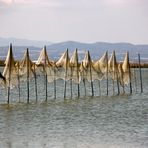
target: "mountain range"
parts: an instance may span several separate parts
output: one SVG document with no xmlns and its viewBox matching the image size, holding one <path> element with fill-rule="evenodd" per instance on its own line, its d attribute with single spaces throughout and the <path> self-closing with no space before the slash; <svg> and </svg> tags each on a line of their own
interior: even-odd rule
<svg viewBox="0 0 148 148">
<path fill-rule="evenodd" d="M 49 58 L 54 59 L 54 60 L 59 58 L 64 51 L 68 48 L 69 50 L 69 55 L 71 56 L 75 48 L 78 48 L 79 58 L 81 61 L 84 57 L 85 51 L 88 50 L 90 51 L 91 56 L 93 60 L 98 60 L 107 49 L 109 53 L 109 56 L 114 49 L 116 51 L 117 59 L 121 61 L 123 60 L 124 56 L 126 51 L 129 51 L 131 61 L 137 61 L 138 57 L 137 54 L 140 53 L 141 55 L 141 60 L 145 62 L 148 62 L 148 44 L 140 45 L 137 44 L 137 45 L 129 43 L 114 43 L 102 42 L 88 43 L 84 43 L 72 41 L 69 41 L 57 43 L 53 43 L 46 41 L 40 41 L 21 39 L 10 38 L 4 39 L 6 38 L 0 38 L 0 60 L 4 60 L 7 54 L 9 43 L 12 43 L 13 45 L 13 49 L 14 57 L 17 59 L 21 59 L 26 48 L 30 49 L 29 50 L 30 56 L 32 60 L 36 60 L 38 57 L 41 50 L 44 45 L 46 45 L 47 50 Z"/>
</svg>

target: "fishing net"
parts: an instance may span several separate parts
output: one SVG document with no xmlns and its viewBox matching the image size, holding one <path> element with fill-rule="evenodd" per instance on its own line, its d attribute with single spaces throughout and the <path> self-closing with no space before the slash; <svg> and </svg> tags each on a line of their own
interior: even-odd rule
<svg viewBox="0 0 148 148">
<path fill-rule="evenodd" d="M 124 85 L 124 81 L 123 76 L 124 78 L 124 73 L 122 67 L 122 63 L 119 63 L 118 66 L 118 74 L 120 85 L 123 86 Z"/>
<path fill-rule="evenodd" d="M 50 61 L 47 54 L 46 48 L 45 46 L 42 50 L 36 63 L 37 67 L 36 68 L 36 72 L 41 73 L 45 73 L 43 74 L 47 75 L 47 79 L 49 83 L 55 80 L 56 78 L 56 71 L 57 69 L 54 63 L 55 62 Z"/>
<path fill-rule="evenodd" d="M 21 62 L 20 61 L 19 68 L 19 73 L 20 81 L 27 81 L 25 80 L 29 79 L 33 77 L 33 73 L 32 66 L 33 64 L 31 60 L 30 61 L 29 52 L 27 48 L 26 52 L 25 52 Z"/>
<path fill-rule="evenodd" d="M 108 67 L 109 77 L 110 75 L 111 79 L 116 80 L 118 79 L 118 72 L 119 74 L 118 69 L 118 65 L 116 59 L 115 52 L 114 50 L 108 62 Z"/>
<path fill-rule="evenodd" d="M 78 62 L 78 59 L 77 48 L 72 55 L 71 59 L 70 60 L 71 75 L 71 78 L 73 82 L 77 83 L 81 82 L 79 80 L 79 68 L 80 66 Z"/>
<path fill-rule="evenodd" d="M 87 82 L 95 81 L 93 80 L 100 79 L 100 75 L 102 75 L 102 73 L 96 71 L 93 65 L 93 63 L 90 56 L 89 51 L 87 51 L 85 55 L 84 59 L 81 64 L 80 68 L 80 72 L 81 80 L 85 79 L 89 81 Z"/>
<path fill-rule="evenodd" d="M 107 72 L 107 67 L 108 57 L 107 50 L 100 59 L 93 64 L 94 69 L 97 71 L 98 75 L 98 79 L 100 80 L 104 79 L 102 78 L 105 77 Z"/>
<path fill-rule="evenodd" d="M 68 52 L 68 48 L 63 54 L 60 59 L 56 62 L 57 71 L 56 72 L 56 79 L 60 79 L 69 80 L 71 76 L 70 60 L 69 57 Z"/>
<path fill-rule="evenodd" d="M 7 56 L 5 61 L 5 65 L 3 73 L 3 75 L 6 79 L 6 82 L 3 82 L 3 86 L 5 87 L 9 87 L 12 88 L 18 84 L 17 73 L 17 69 L 16 69 L 14 60 L 13 55 L 12 48 L 10 45 L 10 48 L 9 48 Z"/>
<path fill-rule="evenodd" d="M 124 84 L 127 84 L 125 85 L 129 84 L 130 80 L 132 76 L 132 73 L 130 67 L 129 60 L 129 56 L 128 52 L 127 52 L 124 59 L 122 66 L 123 72 L 123 80 Z"/>
</svg>

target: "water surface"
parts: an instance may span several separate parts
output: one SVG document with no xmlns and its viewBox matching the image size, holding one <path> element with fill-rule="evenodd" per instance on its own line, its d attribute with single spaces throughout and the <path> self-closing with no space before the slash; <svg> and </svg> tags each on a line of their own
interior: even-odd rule
<svg viewBox="0 0 148 148">
<path fill-rule="evenodd" d="M 11 96 L 10 105 L 6 105 L 7 98 L 7 94 L 5 90 L 1 88 L 0 91 L 1 95 L 0 96 L 0 148 L 49 148 L 109 148 L 144 148 L 148 147 L 148 79 L 147 70 L 143 70 L 143 77 L 144 93 L 140 93 L 140 84 L 137 78 L 137 94 L 135 85 L 133 81 L 133 94 L 129 95 L 129 87 L 126 88 L 126 94 L 117 95 L 112 93 L 111 81 L 110 83 L 109 96 L 105 96 L 106 86 L 105 82 L 101 82 L 102 95 L 99 96 L 97 81 L 94 85 L 95 93 L 95 97 L 90 97 L 91 91 L 87 83 L 87 93 L 88 97 L 84 97 L 83 89 L 83 85 L 81 85 L 81 97 L 77 99 L 77 93 L 76 86 L 73 86 L 73 98 L 69 98 L 69 86 L 67 90 L 68 94 L 65 100 L 61 97 L 63 94 L 63 86 L 62 81 L 58 82 L 57 99 L 53 100 L 53 89 L 52 84 L 48 84 L 48 99 L 46 103 L 45 99 L 44 86 L 42 83 L 43 79 L 38 79 L 38 85 L 40 85 L 38 95 L 38 101 L 36 102 L 33 82 L 31 83 L 30 104 L 26 103 L 25 81 L 21 83 L 21 103 L 18 103 L 18 88 L 11 90 Z"/>
</svg>

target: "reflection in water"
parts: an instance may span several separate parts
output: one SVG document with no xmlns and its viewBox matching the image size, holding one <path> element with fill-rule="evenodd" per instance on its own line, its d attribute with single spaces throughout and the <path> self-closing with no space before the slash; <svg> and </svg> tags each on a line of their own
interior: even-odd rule
<svg viewBox="0 0 148 148">
<path fill-rule="evenodd" d="M 86 98 L 82 96 L 80 99 L 70 99 L 64 100 L 59 97 L 55 100 L 51 99 L 50 94 L 52 89 L 50 86 L 49 93 L 49 97 L 47 102 L 44 101 L 44 95 L 40 96 L 41 99 L 37 102 L 33 98 L 34 95 L 32 91 L 32 99 L 30 104 L 24 103 L 26 102 L 25 98 L 25 94 L 23 91 L 23 84 L 21 89 L 22 89 L 21 99 L 23 103 L 16 103 L 17 92 L 13 92 L 12 96 L 12 101 L 11 105 L 3 104 L 5 100 L 5 94 L 3 90 L 1 90 L 0 101 L 2 102 L 0 105 L 0 148 L 34 148 L 32 147 L 39 148 L 84 148 L 100 148 L 117 147 L 122 148 L 126 147 L 131 148 L 148 147 L 148 101 L 147 97 L 148 93 L 148 79 L 145 77 L 148 77 L 147 72 L 145 72 L 144 90 L 144 94 L 134 94 L 130 95 L 126 94 L 118 96 L 114 96 L 106 97 L 108 96 L 96 97 L 93 98 L 89 97 Z M 59 96 L 61 95 L 60 88 L 57 95 Z M 96 93 L 97 95 L 97 88 Z"/>
</svg>

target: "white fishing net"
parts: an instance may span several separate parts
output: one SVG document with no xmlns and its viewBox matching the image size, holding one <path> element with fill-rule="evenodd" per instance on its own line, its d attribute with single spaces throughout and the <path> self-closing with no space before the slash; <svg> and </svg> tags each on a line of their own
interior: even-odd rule
<svg viewBox="0 0 148 148">
<path fill-rule="evenodd" d="M 118 65 L 116 59 L 115 51 L 114 50 L 108 62 L 108 67 L 109 77 L 110 75 L 111 79 L 116 80 L 118 79 L 118 74 L 119 76 L 118 72 L 119 74 L 118 69 Z"/>
<path fill-rule="evenodd" d="M 71 74 L 70 78 L 71 78 L 73 82 L 77 83 L 81 82 L 78 80 L 80 80 L 79 77 L 79 68 L 80 66 L 78 62 L 78 59 L 77 48 L 72 55 L 71 59 L 70 60 L 70 64 Z"/>
<path fill-rule="evenodd" d="M 30 80 L 33 76 L 33 72 L 32 67 L 33 64 L 31 60 L 30 59 L 28 50 L 27 48 L 26 52 L 25 52 L 21 62 L 20 61 L 19 68 L 19 73 L 20 81 L 25 81 L 29 78 Z"/>
<path fill-rule="evenodd" d="M 107 69 L 108 55 L 107 50 L 100 59 L 93 64 L 94 69 L 97 71 L 98 75 L 98 80 L 102 80 L 105 76 L 106 78 Z"/>
<path fill-rule="evenodd" d="M 125 85 L 129 84 L 130 80 L 132 77 L 132 73 L 130 67 L 129 60 L 129 56 L 128 52 L 127 52 L 124 59 L 122 66 L 123 72 L 123 80 L 124 84 L 127 84 Z"/>
<path fill-rule="evenodd" d="M 119 63 L 118 66 L 118 74 L 120 85 L 123 86 L 124 84 L 124 80 L 123 79 L 124 73 L 122 67 L 122 63 Z"/>
<path fill-rule="evenodd" d="M 102 57 L 100 58 L 99 63 L 100 69 L 103 74 L 106 74 L 107 72 L 108 56 L 108 52 L 106 51 Z"/>
<path fill-rule="evenodd" d="M 68 48 L 63 54 L 60 59 L 56 62 L 57 72 L 56 74 L 56 78 L 59 79 L 69 80 L 71 76 L 70 60 L 69 57 L 68 52 Z"/>
<path fill-rule="evenodd" d="M 3 75 L 6 79 L 6 80 L 5 84 L 3 81 L 3 85 L 4 87 L 8 87 L 12 88 L 18 84 L 17 73 L 17 69 L 16 69 L 14 60 L 13 56 L 12 47 L 10 47 L 8 51 L 8 52 L 5 62 L 5 66 L 3 71 Z"/>
<path fill-rule="evenodd" d="M 89 82 L 93 81 L 97 79 L 100 79 L 102 77 L 102 73 L 96 70 L 95 69 L 93 65 L 93 63 L 90 56 L 89 51 L 87 51 L 85 55 L 84 59 L 81 64 L 80 69 L 80 76 L 81 80 L 85 79 Z"/>
<path fill-rule="evenodd" d="M 54 62 L 49 60 L 46 49 L 46 47 L 44 47 L 41 52 L 37 61 L 36 64 L 37 65 L 35 70 L 40 74 L 41 73 L 45 75 L 47 75 L 47 79 L 49 83 L 55 80 L 56 78 L 56 72 L 57 68 L 55 66 Z"/>
</svg>

